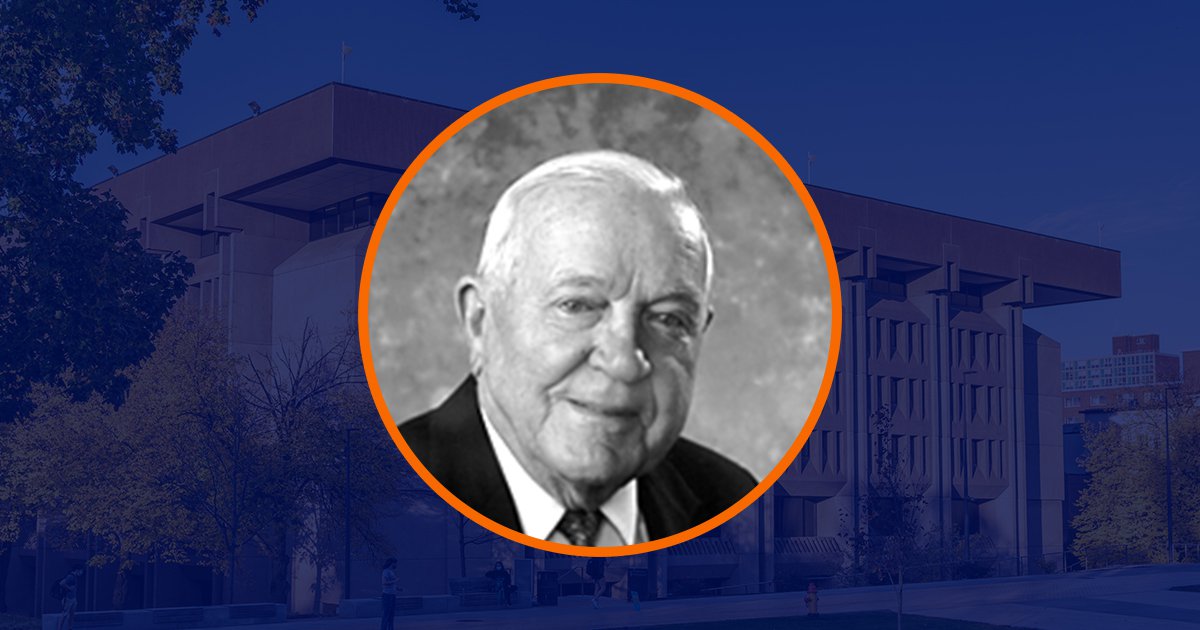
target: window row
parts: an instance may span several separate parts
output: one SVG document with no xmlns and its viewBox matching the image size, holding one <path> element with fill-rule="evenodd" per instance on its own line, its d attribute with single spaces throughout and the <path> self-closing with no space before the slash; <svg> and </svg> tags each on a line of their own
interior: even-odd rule
<svg viewBox="0 0 1200 630">
<path fill-rule="evenodd" d="M 880 406 L 885 406 L 889 408 L 895 413 L 909 419 L 917 419 L 925 417 L 927 412 L 929 394 L 928 380 L 889 376 L 876 376 L 874 398 Z"/>
<path fill-rule="evenodd" d="M 926 325 L 914 322 L 873 317 L 868 319 L 869 348 L 873 348 L 873 356 L 878 359 L 901 360 L 926 364 Z"/>
<path fill-rule="evenodd" d="M 986 385 L 971 385 L 959 383 L 956 387 L 952 388 L 952 403 L 954 411 L 953 418 L 958 422 L 968 418 L 973 422 L 981 421 L 988 424 L 998 424 L 1003 420 L 1004 398 L 1005 387 Z"/>
<path fill-rule="evenodd" d="M 918 479 L 928 475 L 930 467 L 929 459 L 930 441 L 929 436 L 896 434 L 886 435 L 874 434 L 869 444 L 869 456 L 874 474 L 887 475 L 886 465 L 902 479 Z"/>
<path fill-rule="evenodd" d="M 996 439 L 974 439 L 952 438 L 952 468 L 955 478 L 962 479 L 963 471 L 969 469 L 971 477 L 983 476 L 989 478 L 1002 478 L 1004 473 L 1004 440 Z"/>
<path fill-rule="evenodd" d="M 314 212 L 310 220 L 310 240 L 316 240 L 375 224 L 386 198 L 383 194 L 368 193 L 336 203 Z"/>
<path fill-rule="evenodd" d="M 802 473 L 811 470 L 821 473 L 830 473 L 837 474 L 842 472 L 843 431 L 818 430 L 812 433 L 797 457 L 796 464 Z"/>
<path fill-rule="evenodd" d="M 998 371 L 1002 369 L 1002 351 L 1003 335 L 995 333 L 956 328 L 952 328 L 950 336 L 950 350 L 952 363 L 961 367 Z"/>
</svg>

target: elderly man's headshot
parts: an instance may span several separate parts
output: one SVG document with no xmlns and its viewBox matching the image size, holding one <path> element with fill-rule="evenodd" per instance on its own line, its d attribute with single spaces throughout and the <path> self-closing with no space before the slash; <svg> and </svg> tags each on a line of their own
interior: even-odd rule
<svg viewBox="0 0 1200 630">
<path fill-rule="evenodd" d="M 580 77 L 524 93 L 517 89 L 468 113 L 419 154 L 398 184 L 365 251 L 359 315 L 367 377 L 386 430 L 415 473 L 441 498 L 477 525 L 530 547 L 563 554 L 630 555 L 661 549 L 702 533 L 732 540 L 758 528 L 746 507 L 786 473 L 820 414 L 821 402 L 834 381 L 839 305 L 834 254 L 819 215 L 795 173 L 769 143 L 732 114 L 694 94 L 651 80 Z"/>
<path fill-rule="evenodd" d="M 688 417 L 694 382 L 705 334 L 714 321 L 711 294 L 715 260 L 705 221 L 680 180 L 646 160 L 618 151 L 584 151 L 556 157 L 533 168 L 504 191 L 490 213 L 475 273 L 460 279 L 453 296 L 469 352 L 470 377 L 437 409 L 400 425 L 400 433 L 424 466 L 455 496 L 491 520 L 539 539 L 584 546 L 631 545 L 669 536 L 705 522 L 752 491 L 757 481 L 739 465 L 709 449 L 680 436 Z"/>
</svg>

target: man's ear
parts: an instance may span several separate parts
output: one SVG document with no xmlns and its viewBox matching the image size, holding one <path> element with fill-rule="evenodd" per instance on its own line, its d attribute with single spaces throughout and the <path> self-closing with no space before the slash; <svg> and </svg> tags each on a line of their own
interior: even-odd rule
<svg viewBox="0 0 1200 630">
<path fill-rule="evenodd" d="M 483 349 L 483 337 L 484 323 L 487 307 L 481 281 L 473 276 L 466 276 L 459 280 L 456 286 L 456 306 L 461 328 L 467 337 L 470 357 L 471 373 L 477 375 L 482 367 Z"/>
</svg>

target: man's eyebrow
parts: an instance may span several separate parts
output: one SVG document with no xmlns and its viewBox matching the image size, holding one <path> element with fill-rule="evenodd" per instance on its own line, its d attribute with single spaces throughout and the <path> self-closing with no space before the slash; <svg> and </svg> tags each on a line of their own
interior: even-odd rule
<svg viewBox="0 0 1200 630">
<path fill-rule="evenodd" d="M 664 294 L 652 300 L 650 305 L 661 304 L 667 302 L 678 302 L 682 303 L 689 308 L 695 311 L 699 311 L 701 307 L 701 294 L 697 289 L 690 287 L 679 287 Z"/>
</svg>

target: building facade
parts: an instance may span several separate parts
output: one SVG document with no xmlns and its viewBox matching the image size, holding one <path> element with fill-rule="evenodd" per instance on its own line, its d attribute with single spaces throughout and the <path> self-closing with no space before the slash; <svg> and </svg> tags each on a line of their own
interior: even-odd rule
<svg viewBox="0 0 1200 630">
<path fill-rule="evenodd" d="M 834 575 L 845 560 L 846 522 L 862 524 L 860 505 L 876 473 L 871 463 L 878 450 L 873 420 L 884 409 L 894 423 L 891 444 L 928 500 L 930 525 L 947 541 L 962 530 L 985 535 L 1019 566 L 1063 554 L 1062 368 L 1058 343 L 1025 324 L 1025 310 L 1120 296 L 1118 252 L 823 188 L 809 187 L 826 223 L 837 259 L 843 298 L 843 336 L 832 392 L 810 440 L 780 481 L 751 508 L 708 535 L 661 552 L 611 562 L 618 593 L 628 588 L 627 568 L 656 584 L 650 594 L 721 594 L 772 590 Z M 233 353 L 271 353 L 312 324 L 327 332 L 341 329 L 354 317 L 359 277 L 372 227 L 388 193 L 419 151 L 462 111 L 340 84 L 330 83 L 100 184 L 124 202 L 149 251 L 181 251 L 196 264 L 187 299 L 213 311 L 227 326 Z M 406 568 L 401 585 L 408 594 L 443 593 L 460 562 L 453 514 L 439 520 L 396 517 L 394 551 Z M 536 571 L 558 571 L 568 586 L 579 560 L 499 542 L 470 548 L 470 574 L 481 574 L 495 556 L 513 560 L 517 577 L 528 583 Z M 291 575 L 294 602 L 311 601 L 311 572 Z M 352 596 L 368 596 L 375 586 L 358 579 Z M 354 563 L 358 575 L 374 574 L 371 558 Z M 294 604 L 295 613 L 313 612 L 313 606 Z M 159 599 L 158 605 L 191 604 Z"/>
<path fill-rule="evenodd" d="M 932 531 L 947 543 L 963 531 L 982 536 L 1019 571 L 1062 559 L 1063 460 L 1059 344 L 1023 322 L 1026 310 L 1120 296 L 1119 254 L 1115 251 L 835 191 L 810 187 L 837 253 L 843 300 L 843 338 L 834 385 L 812 438 L 779 483 L 773 496 L 775 565 L 790 561 L 791 541 L 816 538 L 831 544 L 844 536 L 845 522 L 862 524 L 861 505 L 874 476 L 879 447 L 872 417 L 886 410 L 893 423 L 892 446 L 912 480 L 924 486 Z"/>
</svg>

